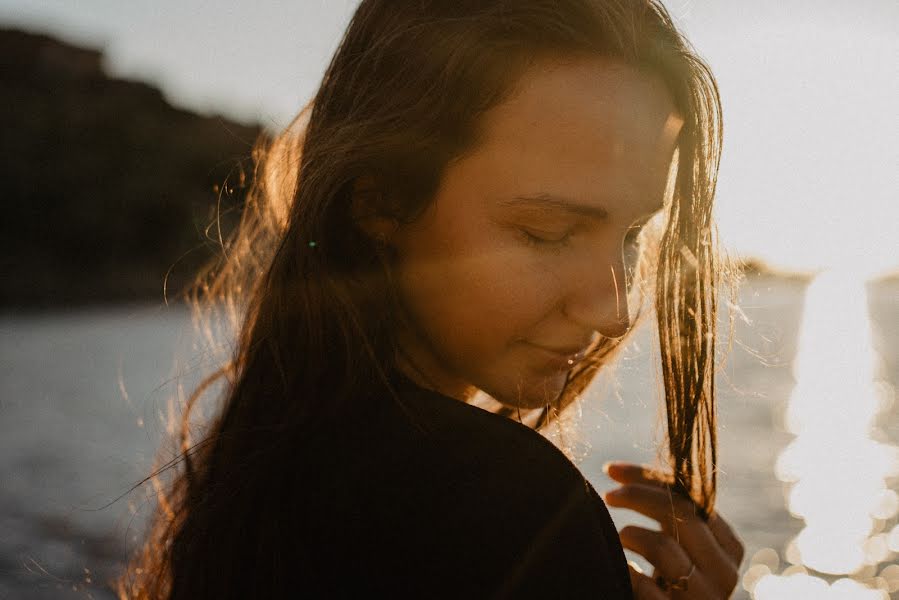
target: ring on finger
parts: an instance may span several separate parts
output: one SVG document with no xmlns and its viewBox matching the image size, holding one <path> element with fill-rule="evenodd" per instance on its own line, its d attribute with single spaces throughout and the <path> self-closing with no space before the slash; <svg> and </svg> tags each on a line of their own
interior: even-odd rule
<svg viewBox="0 0 899 600">
<path fill-rule="evenodd" d="M 689 579 L 697 569 L 694 563 L 687 575 L 680 576 L 676 579 L 668 579 L 661 575 L 655 576 L 655 583 L 664 591 L 687 591 L 689 586 Z"/>
</svg>

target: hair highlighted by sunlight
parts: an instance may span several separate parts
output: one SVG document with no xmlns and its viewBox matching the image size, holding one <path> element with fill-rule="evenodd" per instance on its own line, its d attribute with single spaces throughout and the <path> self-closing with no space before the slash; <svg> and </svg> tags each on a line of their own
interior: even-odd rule
<svg viewBox="0 0 899 600">
<path fill-rule="evenodd" d="M 204 317 L 233 319 L 238 331 L 233 358 L 194 392 L 185 408 L 179 457 L 159 470 L 175 469 L 172 487 L 162 494 L 146 543 L 118 584 L 122 598 L 221 598 L 272 595 L 299 582 L 288 546 L 303 542 L 281 534 L 278 516 L 302 509 L 303 497 L 317 491 L 302 475 L 328 449 L 330 424 L 353 419 L 360 402 L 401 401 L 390 386 L 396 368 L 398 305 L 381 251 L 349 217 L 355 183 L 366 177 L 377 181 L 379 199 L 401 220 L 412 221 L 434 196 L 447 163 L 478 145 L 478 118 L 506 98 L 520 75 L 539 59 L 562 56 L 603 56 L 659 76 L 665 83 L 684 122 L 677 145 L 677 166 L 662 234 L 645 244 L 640 270 L 653 282 L 667 414 L 668 455 L 675 489 L 692 497 L 706 516 L 713 512 L 716 486 L 716 419 L 714 389 L 718 264 L 711 212 L 721 147 L 721 119 L 718 92 L 710 70 L 678 32 L 666 10 L 654 0 L 362 0 L 312 102 L 279 137 L 256 148 L 254 181 L 239 226 L 224 245 L 221 259 L 200 276 L 191 298 Z M 543 429 L 579 396 L 621 341 L 605 340 L 573 370 L 560 400 L 528 416 L 534 427 Z M 220 410 L 195 441 L 190 438 L 190 408 L 217 378 L 225 383 Z"/>
</svg>

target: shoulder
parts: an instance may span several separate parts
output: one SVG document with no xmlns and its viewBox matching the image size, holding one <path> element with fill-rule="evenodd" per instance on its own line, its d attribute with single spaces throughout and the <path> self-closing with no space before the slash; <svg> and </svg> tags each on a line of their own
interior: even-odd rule
<svg viewBox="0 0 899 600">
<path fill-rule="evenodd" d="M 398 386 L 400 399 L 408 409 L 409 428 L 424 448 L 449 454 L 447 458 L 463 461 L 476 460 L 479 471 L 494 470 L 496 476 L 514 478 L 521 477 L 532 486 L 539 481 L 549 484 L 582 484 L 586 493 L 588 485 L 579 470 L 559 448 L 538 432 L 516 421 L 406 382 Z"/>
<path fill-rule="evenodd" d="M 438 537 L 445 549 L 431 549 L 438 554 L 448 551 L 449 556 L 489 555 L 496 579 L 488 583 L 485 570 L 463 559 L 453 559 L 456 570 L 468 573 L 468 581 L 496 587 L 498 597 L 520 597 L 526 589 L 529 597 L 540 589 L 546 597 L 558 597 L 561 591 L 569 598 L 588 591 L 596 597 L 630 598 L 629 576 L 617 533 L 604 503 L 574 464 L 553 444 L 537 432 L 517 422 L 464 403 L 427 391 L 406 390 L 405 399 L 416 402 L 415 411 L 427 429 L 416 443 L 426 467 L 414 469 L 413 496 L 430 507 L 420 514 L 429 531 Z"/>
<path fill-rule="evenodd" d="M 581 473 L 562 451 L 540 433 L 516 421 L 465 403 L 444 398 L 436 398 L 431 401 L 443 403 L 438 427 L 433 433 L 435 438 L 445 442 L 457 452 L 477 455 L 486 468 L 491 467 L 512 475 L 519 474 L 532 485 L 539 482 L 547 484 L 587 484 Z"/>
</svg>

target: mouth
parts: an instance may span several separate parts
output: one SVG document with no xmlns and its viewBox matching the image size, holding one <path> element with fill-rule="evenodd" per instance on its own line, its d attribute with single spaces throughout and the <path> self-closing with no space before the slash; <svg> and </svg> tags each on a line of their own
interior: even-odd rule
<svg viewBox="0 0 899 600">
<path fill-rule="evenodd" d="M 527 342 L 529 346 L 538 350 L 545 358 L 546 364 L 554 370 L 568 371 L 584 359 L 590 347 L 578 346 L 555 347 L 536 344 Z"/>
</svg>

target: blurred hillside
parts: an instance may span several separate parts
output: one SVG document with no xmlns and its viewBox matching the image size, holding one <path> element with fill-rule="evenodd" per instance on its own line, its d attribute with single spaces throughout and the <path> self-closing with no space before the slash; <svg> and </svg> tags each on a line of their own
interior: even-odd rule
<svg viewBox="0 0 899 600">
<path fill-rule="evenodd" d="M 143 83 L 107 78 L 100 51 L 72 46 L 49 37 L 0 28 L 0 97 L 5 110 L 0 113 L 0 136 L 3 212 L 0 227 L 4 250 L 0 260 L 0 307 L 31 308 L 139 300 L 163 300 L 163 284 L 168 271 L 168 298 L 176 294 L 217 247 L 204 233 L 215 218 L 219 187 L 236 188 L 232 194 L 221 194 L 225 226 L 235 221 L 241 201 L 240 171 L 253 172 L 249 165 L 250 151 L 261 130 L 258 126 L 235 123 L 216 116 L 202 116 L 171 106 L 157 89 Z"/>
</svg>

